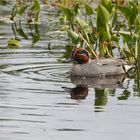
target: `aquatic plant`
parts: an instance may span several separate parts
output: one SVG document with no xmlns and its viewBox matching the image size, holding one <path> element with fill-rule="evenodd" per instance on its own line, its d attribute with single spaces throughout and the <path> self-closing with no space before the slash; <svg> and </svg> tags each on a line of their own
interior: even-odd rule
<svg viewBox="0 0 140 140">
<path fill-rule="evenodd" d="M 12 48 L 12 45 L 14 49 L 15 47 L 15 41 L 18 42 L 16 41 L 20 42 L 19 37 L 19 36 L 25 38 L 23 39 L 28 39 L 29 36 L 33 37 L 32 38 L 32 44 L 36 43 L 39 40 L 40 36 L 38 30 L 39 17 L 40 7 L 40 2 L 39 4 L 38 0 L 33 0 L 33 2 L 22 2 L 20 1 L 15 4 L 12 9 L 11 14 L 11 18 L 10 18 L 12 22 L 12 28 L 15 38 L 8 41 L 8 43 L 7 43 L 9 48 Z M 23 25 L 22 23 L 24 22 L 27 21 L 27 24 L 30 32 L 29 34 L 25 33 L 23 29 Z M 10 46 L 9 44 L 10 41 Z M 12 44 L 13 41 L 13 46 Z M 22 20 L 23 19 L 25 20 Z"/>
<path fill-rule="evenodd" d="M 117 54 L 118 55 L 127 59 L 127 60 L 137 62 L 139 57 L 140 49 L 140 31 L 139 10 L 140 12 L 139 3 L 137 0 L 129 0 L 125 1 L 121 0 L 100 0 L 100 2 L 95 4 L 95 1 L 87 0 L 70 0 L 72 1 L 64 0 L 55 0 L 54 2 L 56 7 L 57 5 L 63 14 L 60 17 L 60 22 L 64 25 L 63 30 L 67 32 L 71 46 L 85 47 L 90 51 L 92 58 L 105 57 L 111 57 Z M 33 43 L 37 42 L 40 38 L 38 30 L 38 18 L 40 10 L 40 4 L 37 0 L 33 0 L 32 4 L 29 2 L 23 3 L 20 1 L 14 5 L 11 14 L 11 19 L 13 22 L 12 28 L 16 39 L 17 35 L 19 35 L 28 40 L 28 35 L 23 31 L 21 21 L 22 23 L 22 18 L 27 19 L 27 23 L 31 31 L 30 35 L 31 35 L 33 39 Z"/>
<path fill-rule="evenodd" d="M 100 0 L 100 3 L 99 3 L 96 8 L 91 2 L 90 5 L 87 1 L 80 3 L 81 2 L 76 2 L 71 6 L 61 5 L 60 8 L 63 14 L 60 18 L 61 22 L 64 24 L 64 28 L 67 33 L 68 33 L 68 37 L 70 38 L 70 43 L 74 46 L 85 47 L 89 50 L 92 55 L 93 58 L 102 57 L 111 57 L 117 54 L 121 57 L 125 57 L 128 60 L 137 62 L 139 56 L 140 50 L 140 29 L 139 12 L 140 10 L 138 1 L 130 0 L 126 2 L 123 5 L 122 1 L 102 0 Z M 84 6 L 84 11 L 83 9 Z"/>
<path fill-rule="evenodd" d="M 27 3 L 22 2 L 24 3 L 21 2 L 17 3 L 13 6 L 13 8 L 11 12 L 11 20 L 15 20 L 14 19 L 16 16 L 18 17 L 19 16 L 21 20 L 22 16 L 24 18 L 25 13 L 26 14 L 28 22 L 32 22 L 37 23 L 38 21 L 38 17 L 40 10 L 40 2 L 39 4 L 38 0 L 33 0 L 32 5 L 29 1 L 29 3 L 25 2 Z"/>
</svg>

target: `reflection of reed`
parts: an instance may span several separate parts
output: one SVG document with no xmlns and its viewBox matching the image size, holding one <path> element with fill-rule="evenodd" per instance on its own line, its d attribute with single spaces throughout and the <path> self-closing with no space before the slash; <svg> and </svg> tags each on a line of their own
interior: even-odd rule
<svg viewBox="0 0 140 140">
<path fill-rule="evenodd" d="M 95 104 L 93 105 L 98 106 L 105 106 L 107 102 L 107 94 L 105 93 L 105 89 L 95 89 Z"/>
<path fill-rule="evenodd" d="M 135 96 L 139 96 L 140 98 L 140 64 L 138 64 L 138 66 L 136 70 L 136 75 L 134 81 L 135 81 L 134 92 Z"/>
<path fill-rule="evenodd" d="M 107 88 L 101 89 L 95 88 L 95 102 L 94 107 L 95 105 L 95 110 L 96 112 L 100 112 L 103 111 L 103 107 L 107 104 L 107 99 L 108 101 L 107 97 L 109 93 L 111 95 L 115 94 L 115 89 Z M 88 93 L 88 86 L 77 86 L 73 88 L 62 87 L 64 90 L 65 88 L 65 91 L 69 93 L 71 97 L 71 99 L 82 100 L 80 99 L 85 99 L 87 97 Z"/>
<path fill-rule="evenodd" d="M 103 107 L 107 104 L 108 97 L 107 99 L 108 94 L 112 94 L 110 95 L 115 94 L 115 89 L 110 89 L 106 88 L 102 89 L 97 89 L 96 87 L 95 92 L 95 103 L 94 104 L 96 113 L 97 112 L 99 112 L 103 111 Z"/>
<path fill-rule="evenodd" d="M 99 112 L 104 111 L 105 106 L 107 105 L 108 99 L 108 95 L 113 96 L 115 96 L 116 88 L 120 88 L 120 87 L 124 89 L 121 94 L 120 93 L 118 97 L 115 97 L 119 100 L 128 100 L 128 97 L 129 99 L 131 93 L 128 89 L 129 81 L 130 83 L 130 78 L 123 76 L 125 75 L 122 75 L 118 76 L 100 77 L 70 77 L 72 83 L 73 83 L 77 86 L 71 89 L 67 88 L 63 88 L 67 91 L 68 91 L 71 97 L 71 99 L 75 99 L 79 100 L 80 99 L 84 99 L 87 97 L 88 93 L 88 86 L 93 87 L 95 92 L 94 110 L 95 112 Z M 140 96 L 140 72 L 138 68 L 136 71 L 137 72 L 134 78 L 134 80 L 135 84 L 133 88 L 134 90 L 134 96 Z"/>
<path fill-rule="evenodd" d="M 127 100 L 131 93 L 127 90 L 125 89 L 122 94 L 118 97 L 118 100 Z"/>
<path fill-rule="evenodd" d="M 126 75 L 120 75 L 118 76 L 110 76 L 104 77 L 106 76 L 98 77 L 75 77 L 71 76 L 70 78 L 72 83 L 73 83 L 77 86 L 76 87 L 71 89 L 67 88 L 63 88 L 70 93 L 71 97 L 71 99 L 85 99 L 88 94 L 88 87 L 89 85 L 93 87 L 95 91 L 94 112 L 99 112 L 104 111 L 104 106 L 108 105 L 107 104 L 108 99 L 108 95 L 114 95 L 117 87 L 123 87 L 123 85 L 127 82 L 125 81 L 129 79 L 124 76 Z M 124 91 L 122 95 L 123 96 L 118 97 L 118 99 L 126 99 L 128 98 L 130 93 L 125 90 Z"/>
</svg>

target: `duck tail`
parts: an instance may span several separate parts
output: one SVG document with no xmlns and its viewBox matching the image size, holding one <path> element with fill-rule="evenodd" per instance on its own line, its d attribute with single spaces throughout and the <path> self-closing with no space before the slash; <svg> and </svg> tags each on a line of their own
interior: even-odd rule
<svg viewBox="0 0 140 140">
<path fill-rule="evenodd" d="M 124 69 L 128 77 L 134 77 L 136 73 L 136 66 L 134 65 L 124 65 Z"/>
</svg>

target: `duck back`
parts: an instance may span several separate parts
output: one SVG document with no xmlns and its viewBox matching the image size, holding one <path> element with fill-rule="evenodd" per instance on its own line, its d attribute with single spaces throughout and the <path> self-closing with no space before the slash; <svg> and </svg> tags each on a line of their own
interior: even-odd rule
<svg viewBox="0 0 140 140">
<path fill-rule="evenodd" d="M 128 65 L 127 64 L 124 60 L 120 59 L 114 59 L 108 58 L 110 59 L 101 59 L 91 60 L 89 63 L 85 64 L 75 64 L 72 68 L 70 72 L 70 75 L 81 76 L 102 76 L 119 75 L 127 73 L 124 70 L 124 65 Z"/>
</svg>

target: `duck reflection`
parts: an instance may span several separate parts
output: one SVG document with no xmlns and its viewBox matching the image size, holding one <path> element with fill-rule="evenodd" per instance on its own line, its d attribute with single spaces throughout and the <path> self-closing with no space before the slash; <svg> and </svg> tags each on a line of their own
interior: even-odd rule
<svg viewBox="0 0 140 140">
<path fill-rule="evenodd" d="M 87 86 L 89 85 L 93 87 L 94 88 L 101 88 L 99 89 L 108 88 L 112 88 L 123 87 L 124 82 L 126 78 L 124 75 L 120 75 L 118 76 L 109 76 L 93 77 L 89 77 L 83 76 L 85 77 L 80 76 L 82 77 L 78 76 L 70 76 L 70 79 L 72 83 L 78 86 Z"/>
<path fill-rule="evenodd" d="M 86 86 L 78 86 L 74 88 L 73 87 L 71 94 L 70 92 L 71 98 L 72 99 L 85 99 L 87 97 L 88 93 L 88 87 Z"/>
<path fill-rule="evenodd" d="M 102 89 L 95 88 L 94 91 L 95 89 L 95 96 L 94 107 L 94 111 L 99 112 L 103 111 L 104 106 L 106 106 L 108 100 L 107 96 L 109 95 L 107 94 L 115 94 L 115 89 L 106 88 Z M 71 99 L 82 100 L 86 99 L 86 98 L 88 94 L 89 89 L 88 86 L 81 86 L 79 85 L 73 88 L 71 88 L 63 87 L 63 89 L 70 94 Z"/>
<path fill-rule="evenodd" d="M 115 76 L 111 77 L 113 76 L 109 77 L 69 77 L 71 78 L 71 82 L 75 84 L 77 86 L 73 88 L 69 88 L 63 87 L 69 93 L 71 97 L 71 99 L 82 100 L 86 99 L 89 90 L 89 86 L 94 88 L 95 95 L 94 106 L 94 110 L 95 112 L 99 112 L 104 111 L 104 107 L 107 105 L 108 99 L 108 95 L 114 96 L 115 94 L 116 88 L 124 87 L 124 85 L 126 85 L 127 81 L 129 84 L 129 80 L 128 78 L 126 83 L 126 78 L 123 76 Z M 123 93 L 120 97 L 118 97 L 119 100 L 123 99 L 127 99 L 128 98 L 130 93 L 125 89 Z"/>
<path fill-rule="evenodd" d="M 69 88 L 63 87 L 63 88 L 70 93 L 71 97 L 71 99 L 75 99 L 80 100 L 81 99 L 82 100 L 86 98 L 88 94 L 88 86 L 77 86 L 73 88 Z"/>
</svg>

